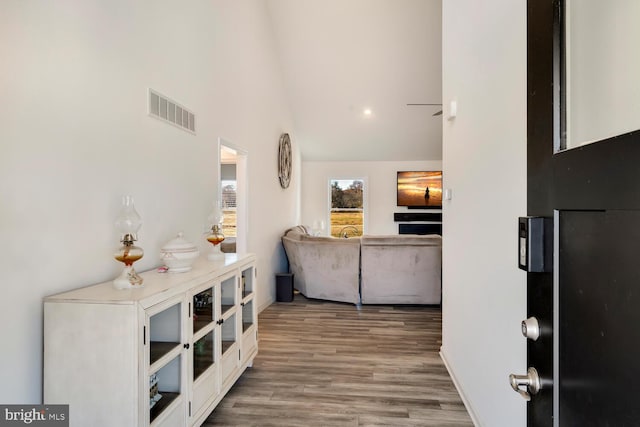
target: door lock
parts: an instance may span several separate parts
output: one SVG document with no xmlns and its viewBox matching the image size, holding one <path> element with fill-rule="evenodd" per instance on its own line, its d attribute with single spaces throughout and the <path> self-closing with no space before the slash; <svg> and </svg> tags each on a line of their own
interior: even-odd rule
<svg viewBox="0 0 640 427">
<path fill-rule="evenodd" d="M 510 374 L 509 378 L 512 389 L 517 392 L 527 401 L 531 401 L 531 395 L 537 394 L 540 390 L 542 388 L 540 378 L 536 369 L 532 367 L 528 367 L 527 375 L 518 375 Z"/>
<path fill-rule="evenodd" d="M 535 341 L 539 338 L 540 334 L 540 329 L 538 321 L 536 317 L 531 317 L 522 321 L 521 325 L 522 335 L 527 338 Z"/>
</svg>

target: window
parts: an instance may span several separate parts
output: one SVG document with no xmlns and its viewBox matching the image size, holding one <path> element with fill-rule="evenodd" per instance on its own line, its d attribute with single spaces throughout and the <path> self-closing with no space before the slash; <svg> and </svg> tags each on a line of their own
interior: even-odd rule
<svg viewBox="0 0 640 427">
<path fill-rule="evenodd" d="M 235 181 L 222 181 L 222 206 L 224 218 L 223 223 L 223 229 L 222 231 L 225 237 L 235 237 L 237 225 L 236 216 L 236 210 L 237 206 L 236 201 L 236 191 L 237 187 Z"/>
<path fill-rule="evenodd" d="M 227 159 L 227 163 L 221 164 L 221 188 L 222 206 L 224 218 L 222 231 L 225 237 L 236 237 L 237 221 L 237 191 L 236 168 L 236 164 Z"/>
<path fill-rule="evenodd" d="M 364 228 L 364 191 L 365 193 L 364 179 L 330 179 L 330 233 L 333 237 L 343 237 L 362 236 Z"/>
</svg>

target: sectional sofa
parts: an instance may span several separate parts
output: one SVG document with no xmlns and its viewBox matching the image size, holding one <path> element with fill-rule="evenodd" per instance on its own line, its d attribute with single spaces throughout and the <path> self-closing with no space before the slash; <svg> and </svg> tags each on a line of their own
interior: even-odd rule
<svg viewBox="0 0 640 427">
<path fill-rule="evenodd" d="M 311 235 L 308 227 L 302 225 L 288 229 L 281 238 L 289 263 L 290 272 L 294 274 L 294 287 L 306 297 L 357 304 L 441 304 L 441 258 L 442 241 L 440 235 L 418 235 L 366 236 L 351 238 L 319 237 Z"/>
</svg>

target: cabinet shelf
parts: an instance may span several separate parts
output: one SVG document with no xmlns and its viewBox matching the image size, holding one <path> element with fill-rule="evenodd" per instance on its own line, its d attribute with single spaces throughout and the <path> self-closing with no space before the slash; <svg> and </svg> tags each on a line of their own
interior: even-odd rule
<svg viewBox="0 0 640 427">
<path fill-rule="evenodd" d="M 150 341 L 150 360 L 149 364 L 152 365 L 164 356 L 174 349 L 180 345 L 180 343 L 174 342 L 168 342 Z"/>
<path fill-rule="evenodd" d="M 199 331 L 200 330 L 213 322 L 213 316 L 211 315 L 195 315 L 194 313 L 194 324 L 193 331 L 194 333 Z"/>
<path fill-rule="evenodd" d="M 208 369 L 214 365 L 210 362 L 205 360 L 197 359 L 195 360 L 194 361 L 194 380 L 198 378 L 201 375 Z"/>
<path fill-rule="evenodd" d="M 253 322 L 243 322 L 243 333 L 247 331 L 253 324 Z"/>
<path fill-rule="evenodd" d="M 159 415 L 181 394 L 173 392 L 166 392 L 160 391 L 162 398 L 158 401 L 156 403 L 150 410 L 150 422 L 153 422 L 157 417 Z"/>
<path fill-rule="evenodd" d="M 224 354 L 231 348 L 234 343 L 235 345 L 235 341 L 222 341 L 222 354 Z"/>
</svg>

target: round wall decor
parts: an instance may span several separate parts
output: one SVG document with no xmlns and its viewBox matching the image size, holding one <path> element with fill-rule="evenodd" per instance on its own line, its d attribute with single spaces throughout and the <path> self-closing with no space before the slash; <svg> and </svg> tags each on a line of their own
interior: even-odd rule
<svg viewBox="0 0 640 427">
<path fill-rule="evenodd" d="M 292 163 L 292 157 L 290 137 L 289 137 L 288 133 L 283 133 L 280 138 L 279 142 L 278 159 L 278 171 L 280 183 L 281 187 L 285 189 L 289 186 L 291 177 Z"/>
</svg>

